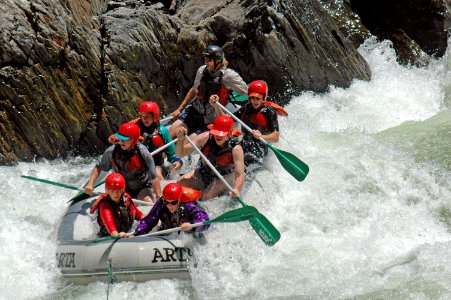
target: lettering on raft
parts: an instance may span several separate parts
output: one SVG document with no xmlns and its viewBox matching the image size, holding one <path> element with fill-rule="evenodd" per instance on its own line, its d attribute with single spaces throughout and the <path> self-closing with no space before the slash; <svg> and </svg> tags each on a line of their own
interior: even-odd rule
<svg viewBox="0 0 451 300">
<path fill-rule="evenodd" d="M 56 253 L 56 258 L 58 263 L 58 267 L 61 268 L 75 268 L 75 253 Z"/>
<path fill-rule="evenodd" d="M 152 263 L 161 262 L 173 262 L 178 261 L 182 262 L 187 261 L 188 257 L 192 256 L 191 249 L 189 248 L 164 248 L 160 249 L 158 248 L 154 248 L 154 256 L 152 262 Z"/>
</svg>

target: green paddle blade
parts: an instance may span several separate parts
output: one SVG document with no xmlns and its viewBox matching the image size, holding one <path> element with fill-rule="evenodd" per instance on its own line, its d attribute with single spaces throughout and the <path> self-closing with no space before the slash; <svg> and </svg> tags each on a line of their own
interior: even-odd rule
<svg viewBox="0 0 451 300">
<path fill-rule="evenodd" d="M 257 217 L 259 213 L 257 209 L 255 207 L 251 206 L 246 206 L 241 208 L 232 210 L 225 213 L 215 218 L 215 219 L 203 222 L 205 224 L 210 224 L 220 222 L 238 222 L 248 220 Z"/>
<path fill-rule="evenodd" d="M 303 181 L 306 177 L 309 171 L 308 165 L 303 162 L 298 158 L 294 155 L 288 152 L 280 150 L 268 143 L 266 144 L 274 153 L 283 167 L 298 181 Z"/>
<path fill-rule="evenodd" d="M 246 104 L 244 103 L 248 102 L 248 96 L 246 95 L 239 95 L 237 92 L 233 91 L 232 90 L 230 97 L 230 102 L 241 105 Z"/>
<path fill-rule="evenodd" d="M 266 245 L 271 246 L 275 244 L 280 239 L 281 235 L 279 231 L 274 226 L 265 216 L 258 212 L 255 218 L 250 219 L 250 223 L 253 229 Z M 240 196 L 235 199 L 240 202 L 243 206 L 243 208 L 249 207 L 241 198 Z"/>
<path fill-rule="evenodd" d="M 91 197 L 91 196 L 83 192 L 80 192 L 80 193 L 69 200 L 68 203 L 74 204 L 80 201 L 86 200 L 87 199 Z M 95 183 L 94 188 L 95 188 L 103 184 L 104 182 L 104 180 L 100 180 L 100 181 Z"/>
<path fill-rule="evenodd" d="M 24 178 L 32 180 L 49 184 L 53 185 L 70 189 L 75 190 L 79 190 L 79 188 L 72 186 L 61 183 L 56 182 L 48 180 L 42 179 L 35 177 L 31 176 L 21 175 L 22 178 Z"/>
<path fill-rule="evenodd" d="M 280 233 L 265 216 L 260 213 L 259 213 L 257 217 L 250 220 L 250 223 L 252 227 L 257 234 L 266 245 L 271 246 L 275 244 L 280 239 L 281 235 Z"/>
</svg>

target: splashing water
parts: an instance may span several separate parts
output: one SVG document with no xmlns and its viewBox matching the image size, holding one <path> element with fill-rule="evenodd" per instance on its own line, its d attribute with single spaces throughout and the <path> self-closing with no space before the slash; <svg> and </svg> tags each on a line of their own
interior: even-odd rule
<svg viewBox="0 0 451 300">
<path fill-rule="evenodd" d="M 397 64 L 394 52 L 389 43 L 369 40 L 359 49 L 372 69 L 372 81 L 356 81 L 347 89 L 333 87 L 325 94 L 304 93 L 292 99 L 286 108 L 290 116 L 280 120 L 282 138 L 276 147 L 294 154 L 310 166 L 310 173 L 304 182 L 296 182 L 281 166 L 273 154 L 269 155 L 265 168 L 249 186 L 243 197 L 245 202 L 258 208 L 281 232 L 282 239 L 272 247 L 265 246 L 246 222 L 216 225 L 207 234 L 208 244 L 195 247 L 197 265 L 191 264 L 191 281 L 163 280 L 140 283 L 116 283 L 109 292 L 110 299 L 157 297 L 163 299 L 297 299 L 446 299 L 451 297 L 450 281 L 451 275 L 451 114 L 447 108 L 450 102 L 450 71 L 449 54 L 440 60 L 432 60 L 427 68 L 404 67 Z M 91 159 L 74 158 L 64 161 L 22 163 L 14 167 L 1 167 L 0 238 L 0 287 L 2 299 L 106 299 L 107 283 L 98 282 L 85 286 L 66 286 L 54 262 L 56 244 L 52 235 L 73 191 L 22 179 L 18 175 L 25 174 L 78 186 L 85 182 L 94 163 Z M 236 206 L 226 197 L 202 204 L 214 217 Z"/>
</svg>

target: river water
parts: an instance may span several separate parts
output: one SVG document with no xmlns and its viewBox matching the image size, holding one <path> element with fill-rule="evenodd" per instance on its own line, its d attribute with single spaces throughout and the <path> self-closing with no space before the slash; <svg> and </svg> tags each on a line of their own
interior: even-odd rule
<svg viewBox="0 0 451 300">
<path fill-rule="evenodd" d="M 258 208 L 281 232 L 282 237 L 276 245 L 269 247 L 264 244 L 246 222 L 215 225 L 207 234 L 208 244 L 194 247 L 199 264 L 191 269 L 191 280 L 163 280 L 140 283 L 131 282 L 115 284 L 109 291 L 109 299 L 424 299 L 451 299 L 451 112 L 451 65 L 449 54 L 439 60 L 434 60 L 425 68 L 399 66 L 389 43 L 368 40 L 359 50 L 372 68 L 372 80 L 368 82 L 356 81 L 347 89 L 331 87 L 329 92 L 323 94 L 305 93 L 293 98 L 286 107 L 290 117 L 280 119 L 282 138 L 276 147 L 294 154 L 310 166 L 310 173 L 304 182 L 298 182 L 289 175 L 271 152 L 265 167 L 243 196 L 245 202 Z M 92 158 L 73 157 L 67 160 L 41 161 L 0 168 L 0 299 L 107 299 L 107 283 L 99 282 L 84 286 L 66 285 L 55 264 L 55 248 L 54 231 L 73 191 L 20 178 L 24 174 L 79 186 L 85 182 L 94 163 Z M 212 218 L 236 206 L 224 197 L 204 204 Z"/>
</svg>

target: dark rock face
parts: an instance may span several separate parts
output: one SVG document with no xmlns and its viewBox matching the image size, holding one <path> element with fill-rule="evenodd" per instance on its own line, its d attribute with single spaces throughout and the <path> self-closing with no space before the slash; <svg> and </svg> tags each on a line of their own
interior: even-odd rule
<svg viewBox="0 0 451 300">
<path fill-rule="evenodd" d="M 146 1 L 136 0 L 115 2 L 102 0 L 38 0 L 30 2 L 3 0 L 0 5 L 0 22 L 2 30 L 0 37 L 0 164 L 8 164 L 20 160 L 29 161 L 37 157 L 56 158 L 72 152 L 84 154 L 98 154 L 107 147 L 107 137 L 122 123 L 136 117 L 136 111 L 143 98 L 157 101 L 164 113 L 169 113 L 177 106 L 193 83 L 195 71 L 203 62 L 200 54 L 208 44 L 217 44 L 223 47 L 231 68 L 237 70 L 247 82 L 257 79 L 268 81 L 271 94 L 276 101 L 305 90 L 320 92 L 327 90 L 330 84 L 345 87 L 354 79 L 370 80 L 369 68 L 350 41 L 345 37 L 329 14 L 314 0 L 301 1 L 199 0 Z"/>
<path fill-rule="evenodd" d="M 430 55 L 443 56 L 447 47 L 447 39 L 448 35 L 447 28 L 448 9 L 445 0 L 399 0 L 395 1 L 385 0 L 350 0 L 351 7 L 360 17 L 363 24 L 375 35 L 382 39 L 388 39 L 392 41 L 401 63 L 416 63 L 420 49 Z"/>
<path fill-rule="evenodd" d="M 92 17 L 101 12 L 103 4 L 93 2 L 95 6 L 86 1 L 37 1 L 29 2 L 6 0 L 1 4 L 0 67 L 0 116 L 1 120 L 0 133 L 0 163 L 4 164 L 20 160 L 30 161 L 35 157 L 55 158 L 64 155 L 76 146 L 84 132 L 95 109 L 95 102 L 100 96 L 100 45 L 98 24 Z"/>
</svg>

